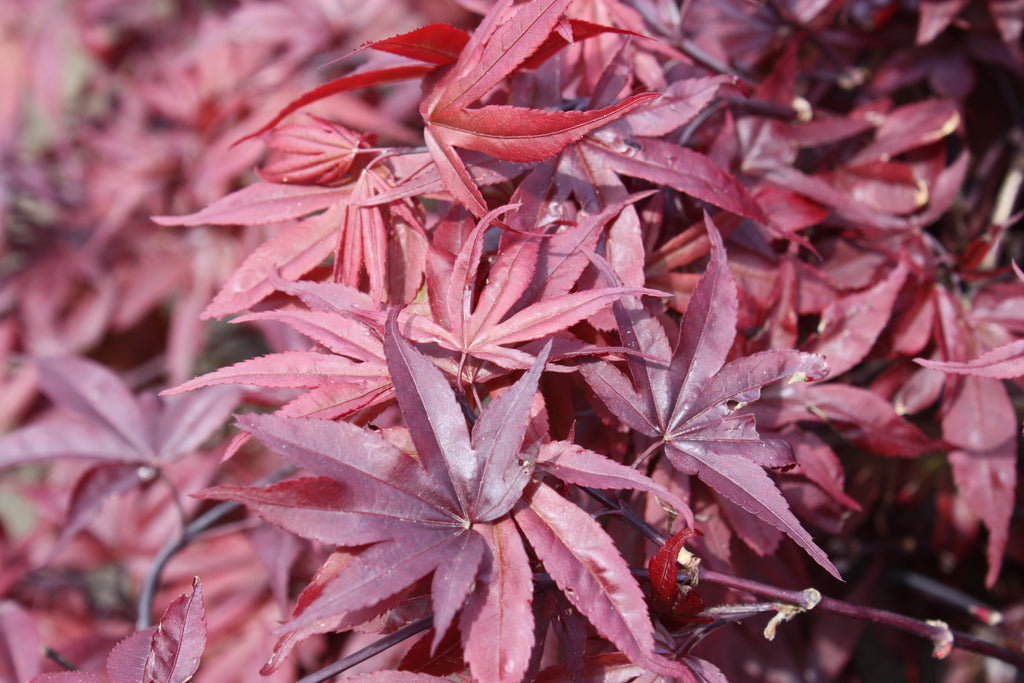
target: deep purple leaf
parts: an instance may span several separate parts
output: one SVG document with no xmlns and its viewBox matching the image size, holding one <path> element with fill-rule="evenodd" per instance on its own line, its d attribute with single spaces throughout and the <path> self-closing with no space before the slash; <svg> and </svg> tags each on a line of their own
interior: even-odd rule
<svg viewBox="0 0 1024 683">
<path fill-rule="evenodd" d="M 665 447 L 673 465 L 681 471 L 697 476 L 713 489 L 750 513 L 785 533 L 807 551 L 812 558 L 836 578 L 840 578 L 839 572 L 792 513 L 787 502 L 770 478 L 746 451 L 758 447 L 767 448 L 768 444 L 764 442 L 755 442 L 748 444 L 739 444 L 737 448 L 726 450 L 722 441 L 716 441 L 714 447 L 709 447 L 698 441 L 688 441 L 684 443 L 675 440 Z"/>
<path fill-rule="evenodd" d="M 138 487 L 146 475 L 155 476 L 156 471 L 136 463 L 114 463 L 96 465 L 88 470 L 76 481 L 60 535 L 51 553 L 54 554 L 64 547 L 71 538 L 92 521 L 109 498 Z"/>
<path fill-rule="evenodd" d="M 451 558 L 460 535 L 473 532 L 458 528 L 454 531 L 450 521 L 447 525 L 421 526 L 415 534 L 408 534 L 400 540 L 379 543 L 364 551 L 326 586 L 320 596 L 301 613 L 276 631 L 281 635 L 311 627 L 324 620 L 379 603 L 405 587 L 424 577 Z"/>
<path fill-rule="evenodd" d="M 446 379 L 439 369 L 424 356 L 415 350 L 398 332 L 398 309 L 392 309 L 388 316 L 384 348 L 388 366 L 401 410 L 419 457 L 428 471 L 439 474 L 437 481 L 452 498 L 458 501 L 458 511 L 467 518 L 472 492 L 472 483 L 476 468 L 465 418 Z"/>
<path fill-rule="evenodd" d="M 507 513 L 520 497 L 532 474 L 536 453 L 523 453 L 523 442 L 529 422 L 530 410 L 540 377 L 552 346 L 550 340 L 538 356 L 533 366 L 511 387 L 491 402 L 482 412 L 473 427 L 471 445 L 479 464 L 473 477 L 477 482 L 470 513 L 473 520 L 492 521 Z"/>
</svg>

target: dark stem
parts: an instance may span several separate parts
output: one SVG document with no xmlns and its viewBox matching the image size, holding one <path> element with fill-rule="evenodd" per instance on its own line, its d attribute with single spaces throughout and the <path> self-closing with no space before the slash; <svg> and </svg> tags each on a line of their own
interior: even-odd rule
<svg viewBox="0 0 1024 683">
<path fill-rule="evenodd" d="M 953 631 L 942 621 L 924 621 L 886 610 L 855 605 L 833 598 L 822 596 L 814 605 L 809 602 L 812 590 L 794 591 L 710 570 L 699 569 L 699 581 L 730 587 L 772 599 L 777 602 L 795 605 L 805 609 L 812 608 L 888 626 L 931 640 L 934 646 L 934 655 L 939 658 L 944 658 L 952 647 L 956 647 L 1001 660 L 1024 671 L 1024 653 L 1019 653 L 959 631 Z M 667 538 L 634 512 L 617 504 L 602 493 L 588 487 L 581 487 L 587 494 L 609 508 L 624 521 L 659 546 L 664 544 Z M 690 576 L 681 576 L 681 580 L 689 580 Z"/>
<path fill-rule="evenodd" d="M 356 665 L 431 627 L 433 616 L 429 615 L 408 624 L 354 653 L 322 669 L 299 680 L 298 683 L 319 683 Z"/>
<path fill-rule="evenodd" d="M 136 630 L 143 630 L 152 624 L 152 602 L 164 569 L 171 558 L 197 536 L 223 518 L 241 507 L 238 503 L 225 500 L 199 516 L 183 527 L 182 532 L 176 537 L 169 539 L 156 555 L 140 591 L 137 611 Z M 293 465 L 287 465 L 282 467 L 256 482 L 257 486 L 267 485 L 282 480 L 296 470 Z"/>
</svg>

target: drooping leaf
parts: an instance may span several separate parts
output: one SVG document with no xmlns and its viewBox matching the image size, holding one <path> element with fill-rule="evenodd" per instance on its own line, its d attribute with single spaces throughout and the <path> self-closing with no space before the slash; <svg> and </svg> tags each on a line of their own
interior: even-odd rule
<svg viewBox="0 0 1024 683">
<path fill-rule="evenodd" d="M 435 67 L 417 64 L 407 64 L 398 66 L 348 74 L 333 80 L 310 91 L 292 101 L 278 112 L 273 119 L 259 129 L 239 139 L 235 144 L 258 136 L 270 130 L 287 116 L 301 108 L 335 94 L 371 86 L 395 82 L 420 77 L 429 73 Z"/>
<path fill-rule="evenodd" d="M 686 667 L 655 654 L 653 633 L 641 591 L 618 551 L 591 517 L 564 499 L 546 484 L 538 484 L 514 511 L 514 518 L 554 581 L 574 606 L 581 611 L 602 635 L 613 643 L 633 662 L 658 673 L 692 681 L 692 675 Z"/>
<path fill-rule="evenodd" d="M 944 361 L 937 361 L 921 358 L 914 358 L 915 362 L 924 367 L 942 372 L 1000 379 L 1009 379 L 1024 376 L 1024 340 L 1017 340 L 987 351 L 976 358 L 966 362 Z"/>
</svg>

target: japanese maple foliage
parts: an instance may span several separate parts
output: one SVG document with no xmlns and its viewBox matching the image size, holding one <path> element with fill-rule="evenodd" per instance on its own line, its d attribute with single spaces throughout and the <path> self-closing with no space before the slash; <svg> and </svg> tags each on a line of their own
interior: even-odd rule
<svg viewBox="0 0 1024 683">
<path fill-rule="evenodd" d="M 344 673 L 355 681 L 798 680 L 1009 680 L 1009 670 L 982 664 L 981 654 L 1020 669 L 1023 547 L 1018 479 L 1024 361 L 1024 242 L 1020 235 L 1024 7 L 1018 1 L 763 0 L 535 0 L 116 2 L 89 0 L 69 6 L 0 0 L 0 104 L 0 626 L 0 681 L 322 681 Z"/>
</svg>

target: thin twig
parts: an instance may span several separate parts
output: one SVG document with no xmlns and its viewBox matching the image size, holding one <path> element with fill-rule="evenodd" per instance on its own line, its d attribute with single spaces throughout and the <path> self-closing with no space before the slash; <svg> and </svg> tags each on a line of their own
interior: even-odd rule
<svg viewBox="0 0 1024 683">
<path fill-rule="evenodd" d="M 224 501 L 197 517 L 190 523 L 184 526 L 181 533 L 176 537 L 169 539 L 156 555 L 143 583 L 140 593 L 137 611 L 136 630 L 143 630 L 152 624 L 152 602 L 164 569 L 171 558 L 188 544 L 191 540 L 221 519 L 241 507 L 239 503 Z M 257 486 L 267 485 L 282 480 L 296 470 L 293 465 L 287 465 L 282 467 L 256 482 Z"/>
<path fill-rule="evenodd" d="M 995 644 L 949 628 L 944 622 L 934 620 L 924 621 L 905 615 L 881 609 L 859 606 L 833 598 L 823 596 L 814 604 L 809 604 L 812 594 L 810 590 L 796 591 L 784 589 L 755 581 L 701 568 L 699 576 L 702 582 L 726 586 L 769 598 L 777 602 L 795 605 L 805 609 L 815 609 L 885 625 L 931 640 L 934 647 L 934 655 L 938 658 L 943 658 L 955 647 L 998 659 L 1024 670 L 1024 653 L 1019 653 Z M 617 504 L 601 492 L 585 487 L 580 487 L 589 495 L 614 511 L 618 517 L 658 545 L 663 545 L 667 538 L 633 511 Z"/>
<path fill-rule="evenodd" d="M 428 615 L 408 624 L 354 653 L 314 673 L 300 679 L 297 683 L 320 683 L 366 660 L 431 627 L 434 615 Z"/>
</svg>

